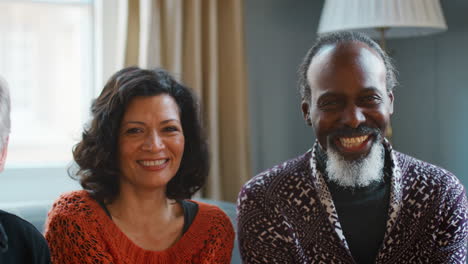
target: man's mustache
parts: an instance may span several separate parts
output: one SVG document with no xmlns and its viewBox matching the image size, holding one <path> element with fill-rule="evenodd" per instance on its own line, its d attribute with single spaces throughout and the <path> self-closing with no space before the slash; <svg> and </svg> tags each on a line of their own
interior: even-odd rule
<svg viewBox="0 0 468 264">
<path fill-rule="evenodd" d="M 377 128 L 373 128 L 365 125 L 361 125 L 356 128 L 344 127 L 329 134 L 332 138 L 337 137 L 354 137 L 371 134 L 374 135 L 379 135 L 381 134 L 381 130 Z"/>
</svg>

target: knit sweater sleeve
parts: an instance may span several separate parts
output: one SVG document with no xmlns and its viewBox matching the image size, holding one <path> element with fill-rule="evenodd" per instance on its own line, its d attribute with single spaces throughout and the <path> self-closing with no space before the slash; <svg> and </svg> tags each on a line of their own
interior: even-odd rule
<svg viewBox="0 0 468 264">
<path fill-rule="evenodd" d="M 243 188 L 238 198 L 238 230 L 239 248 L 242 260 L 244 264 L 259 263 L 294 263 L 291 257 L 290 246 L 288 242 L 287 227 L 280 218 L 279 213 L 274 213 L 275 207 L 265 196 L 266 192 L 263 183 L 262 176 L 259 175 L 246 184 Z"/>
<path fill-rule="evenodd" d="M 437 233 L 437 247 L 433 252 L 433 261 L 439 263 L 456 263 L 465 264 L 466 262 L 468 235 L 468 204 L 465 192 L 461 184 L 445 193 L 445 200 L 439 214 L 441 224 Z"/>
<path fill-rule="evenodd" d="M 50 247 L 52 262 L 57 263 L 77 264 L 86 263 L 106 264 L 115 263 L 112 257 L 104 247 L 104 243 L 100 238 L 94 224 L 90 219 L 89 211 L 87 212 L 84 204 L 80 200 L 73 197 L 62 196 L 59 200 L 55 202 L 48 216 L 45 235 Z"/>
<path fill-rule="evenodd" d="M 211 226 L 208 232 L 209 234 L 208 238 L 205 242 L 204 241 L 205 245 L 200 254 L 199 259 L 196 263 L 208 264 L 211 263 L 227 264 L 231 262 L 232 251 L 234 242 L 235 233 L 231 222 L 227 215 L 219 209 L 216 208 L 213 212 L 212 216 L 208 220 Z"/>
</svg>

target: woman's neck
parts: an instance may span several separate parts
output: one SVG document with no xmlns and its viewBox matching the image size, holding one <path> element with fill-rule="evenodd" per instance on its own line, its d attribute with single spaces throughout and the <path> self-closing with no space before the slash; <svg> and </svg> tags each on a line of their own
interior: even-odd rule
<svg viewBox="0 0 468 264">
<path fill-rule="evenodd" d="M 165 194 L 165 190 L 149 192 L 124 187 L 120 189 L 118 197 L 111 203 L 106 205 L 111 215 L 112 220 L 127 237 L 140 247 L 147 250 L 158 251 L 164 250 L 172 246 L 181 238 L 184 222 L 183 209 L 181 205 L 175 201 L 167 198 Z"/>
<path fill-rule="evenodd" d="M 129 188 L 121 185 L 120 193 L 112 203 L 106 205 L 113 219 L 126 222 L 125 223 L 143 227 L 147 225 L 162 224 L 169 222 L 181 215 L 180 207 L 176 201 L 167 198 L 164 190 L 144 191 L 140 189 Z"/>
</svg>

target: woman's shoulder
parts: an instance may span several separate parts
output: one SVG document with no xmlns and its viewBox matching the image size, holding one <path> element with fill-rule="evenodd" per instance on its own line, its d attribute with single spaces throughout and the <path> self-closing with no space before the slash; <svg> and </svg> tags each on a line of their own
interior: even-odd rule
<svg viewBox="0 0 468 264">
<path fill-rule="evenodd" d="M 199 211 L 204 213 L 207 215 L 216 217 L 218 216 L 222 216 L 228 218 L 228 217 L 226 214 L 219 206 L 205 202 L 196 200 L 190 200 L 190 201 L 195 203 L 198 205 L 199 209 Z"/>
<path fill-rule="evenodd" d="M 56 215 L 62 215 L 80 217 L 84 215 L 88 215 L 90 211 L 92 211 L 95 206 L 95 201 L 87 191 L 83 190 L 74 191 L 68 192 L 62 194 L 55 200 L 49 213 L 49 217 L 52 217 Z"/>
<path fill-rule="evenodd" d="M 234 230 L 231 220 L 225 212 L 217 206 L 215 205 L 204 202 L 193 200 L 190 201 L 197 203 L 199 207 L 199 209 L 197 217 L 199 221 L 195 221 L 198 223 L 202 223 L 204 225 L 210 225 L 215 227 L 218 226 L 226 231 L 230 233 Z"/>
</svg>

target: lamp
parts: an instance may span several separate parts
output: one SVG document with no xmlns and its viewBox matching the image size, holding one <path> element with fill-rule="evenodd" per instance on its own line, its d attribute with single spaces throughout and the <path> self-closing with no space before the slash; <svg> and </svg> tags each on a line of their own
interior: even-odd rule
<svg viewBox="0 0 468 264">
<path fill-rule="evenodd" d="M 427 35 L 447 30 L 447 26 L 441 9 L 439 0 L 326 0 L 323 7 L 318 29 L 318 34 L 347 30 L 364 32 L 373 38 L 380 38 L 382 48 L 385 49 L 385 38 L 395 38 Z"/>
</svg>

